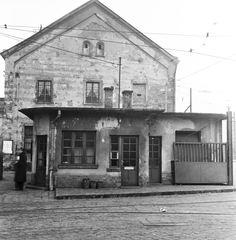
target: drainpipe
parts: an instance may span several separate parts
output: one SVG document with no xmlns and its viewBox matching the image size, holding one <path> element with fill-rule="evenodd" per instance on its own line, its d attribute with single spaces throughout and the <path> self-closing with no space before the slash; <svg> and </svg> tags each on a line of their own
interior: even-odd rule
<svg viewBox="0 0 236 240">
<path fill-rule="evenodd" d="M 62 117 L 61 116 L 61 110 L 58 110 L 58 114 L 54 120 L 52 122 L 53 126 L 55 122 L 58 118 Z"/>
<path fill-rule="evenodd" d="M 54 185 L 53 179 L 54 179 L 53 175 L 53 171 L 55 168 L 54 169 L 55 161 L 55 134 L 56 128 L 55 123 L 61 116 L 61 110 L 58 110 L 58 113 L 55 119 L 51 122 L 52 124 L 51 131 L 52 129 L 51 136 L 51 161 L 52 159 L 51 166 L 49 168 L 49 191 L 53 191 Z"/>
</svg>

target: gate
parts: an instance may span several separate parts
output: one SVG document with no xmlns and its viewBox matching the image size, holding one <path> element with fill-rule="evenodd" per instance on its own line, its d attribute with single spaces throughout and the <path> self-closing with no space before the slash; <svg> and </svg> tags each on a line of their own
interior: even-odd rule
<svg viewBox="0 0 236 240">
<path fill-rule="evenodd" d="M 200 143 L 178 142 L 174 142 L 174 160 L 172 163 L 172 169 L 173 179 L 175 184 L 228 184 L 228 172 L 227 149 L 227 143 Z"/>
</svg>

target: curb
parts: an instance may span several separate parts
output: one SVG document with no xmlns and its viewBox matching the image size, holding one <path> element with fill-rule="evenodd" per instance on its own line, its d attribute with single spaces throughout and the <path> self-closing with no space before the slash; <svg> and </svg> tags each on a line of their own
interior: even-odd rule
<svg viewBox="0 0 236 240">
<path fill-rule="evenodd" d="M 235 192 L 236 190 L 236 188 L 232 188 L 230 189 L 222 189 L 202 190 L 178 191 L 170 191 L 156 192 L 152 192 L 124 193 L 114 193 L 116 194 L 111 193 L 107 193 L 97 194 L 99 193 L 81 194 L 61 195 L 58 193 L 58 189 L 55 189 L 55 199 L 59 200 L 66 199 L 87 199 L 106 198 L 110 198 L 129 197 L 135 197 L 152 196 L 156 196 L 175 195 L 196 194 L 211 193 L 218 193 L 231 192 Z"/>
</svg>

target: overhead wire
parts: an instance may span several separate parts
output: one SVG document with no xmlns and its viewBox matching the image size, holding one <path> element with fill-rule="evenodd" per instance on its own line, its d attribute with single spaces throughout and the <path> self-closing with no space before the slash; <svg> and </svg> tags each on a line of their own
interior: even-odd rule
<svg viewBox="0 0 236 240">
<path fill-rule="evenodd" d="M 195 72 L 188 75 L 184 77 L 178 78 L 177 81 L 181 81 L 181 80 L 190 76 L 206 69 L 219 63 L 224 60 L 231 60 L 233 59 L 229 59 L 232 57 L 236 55 L 236 54 L 234 54 L 226 58 L 219 57 L 210 55 L 206 55 L 207 56 L 215 57 L 218 58 L 222 59 L 222 60 L 208 66 Z M 44 45 L 51 48 L 63 51 L 69 53 L 75 54 L 80 56 L 84 56 L 87 57 L 85 55 L 79 54 L 75 52 L 66 50 L 64 49 L 45 44 L 39 43 L 35 41 L 31 41 L 34 42 L 40 45 Z M 22 39 L 23 41 L 23 38 L 17 37 L 12 35 L 1 33 L 0 34 L 6 37 L 13 38 L 17 38 L 18 40 Z M 103 60 L 99 59 L 99 60 L 104 62 L 113 64 L 117 65 L 117 63 L 111 62 L 110 62 Z M 203 55 L 205 56 L 205 54 L 201 54 Z M 88 58 L 93 58 L 91 57 L 90 57 Z M 95 58 L 96 60 L 98 59 L 96 58 Z M 236 61 L 236 60 L 234 60 L 232 61 Z"/>
<path fill-rule="evenodd" d="M 167 33 L 149 32 L 142 32 L 143 34 L 154 35 L 160 35 L 171 36 L 188 37 L 204 37 L 204 35 L 185 34 L 171 33 Z M 17 29 L 17 25 L 10 25 L 6 24 L 4 25 L 0 25 L 0 28 L 5 29 L 14 30 L 25 31 L 29 31 L 34 32 L 31 30 L 26 30 L 18 28 Z M 114 30 L 96 29 L 90 29 L 76 28 L 75 26 L 74 30 L 79 30 L 95 32 L 118 32 Z M 66 30 L 69 28 L 55 27 L 49 27 L 49 26 L 43 29 L 45 29 L 47 28 L 49 30 Z M 121 33 L 140 33 L 138 30 L 136 31 L 118 31 Z M 36 27 L 37 28 L 33 27 L 36 29 L 40 30 L 40 28 Z M 13 26 L 15 27 L 12 27 Z"/>
<path fill-rule="evenodd" d="M 204 56 L 215 57 L 213 58 L 218 58 L 222 59 L 222 60 L 215 63 L 211 65 L 197 71 L 184 77 L 177 79 L 177 81 L 181 81 L 181 80 L 190 76 L 206 69 L 214 65 L 219 63 L 224 60 L 236 61 L 236 60 L 230 59 L 232 57 L 236 55 L 236 54 L 234 54 L 226 58 L 224 58 L 216 56 L 205 54 L 194 52 L 195 54 L 199 54 Z M 63 49 L 55 47 L 48 45 L 42 44 L 42 45 L 53 48 L 58 50 L 65 51 L 65 52 L 74 54 L 87 57 L 81 54 L 75 53 L 77 52 L 70 51 Z M 22 39 L 24 38 L 20 38 L 12 35 L 1 33 L 0 34 L 6 37 L 14 39 L 14 38 L 18 40 L 19 41 L 20 39 L 24 40 Z M 102 60 L 103 62 L 110 63 L 115 65 L 119 65 L 117 63 L 105 61 L 106 60 Z M 185 51 L 183 50 L 171 49 L 169 50 L 178 51 Z M 115 43 L 126 44 L 126 43 L 114 41 L 114 42 Z M 148 47 L 147 45 L 139 45 L 141 46 Z M 131 70 L 135 71 L 137 71 L 131 68 L 130 68 Z M 42 43 L 39 43 L 35 41 L 37 44 L 41 44 Z M 65 35 L 65 36 L 69 37 L 73 37 L 71 36 L 69 36 Z M 90 40 L 96 40 L 94 39 L 90 38 L 92 39 Z M 133 45 L 134 44 L 128 43 L 129 44 Z M 109 41 L 109 42 L 113 42 L 113 41 Z M 94 59 L 98 60 L 97 58 Z M 91 58 L 93 57 L 88 57 Z M 76 37 L 75 35 L 74 37 Z M 105 39 L 104 41 L 106 41 Z M 99 60 L 101 60 L 100 58 Z"/>
<path fill-rule="evenodd" d="M 77 55 L 81 55 L 79 54 L 74 52 L 59 48 L 55 47 L 49 45 L 49 47 L 53 48 L 54 49 L 60 50 L 68 53 L 72 53 Z M 117 63 L 105 61 L 103 59 L 103 62 L 110 63 L 113 65 L 116 64 L 114 65 L 118 65 Z M 205 67 L 204 69 L 198 70 L 198 71 L 191 74 L 192 75 L 205 69 L 206 69 Z M 132 71 L 136 71 L 136 70 L 130 67 L 125 66 L 127 67 L 125 68 L 128 68 L 132 70 Z M 183 79 L 187 77 L 187 76 L 185 77 L 183 77 L 179 79 L 177 79 L 177 81 L 181 81 L 181 79 Z M 8 35 L 4 35 L 7 37 L 14 37 L 16 36 Z M 157 79 L 147 76 L 147 78 L 155 80 Z M 222 61 L 226 59 L 224 57 Z M 214 65 L 220 62 L 220 61 L 214 64 Z M 18 37 L 17 37 L 19 39 L 23 39 Z M 35 42 L 39 44 L 41 43 Z M 95 58 L 96 60 L 98 59 L 96 58 Z M 207 69 L 209 67 L 208 65 Z M 127 72 L 130 73 L 132 72 Z M 83 54 L 82 56 L 84 56 Z M 211 64 L 210 66 L 212 66 Z M 189 76 L 191 75 L 187 75 Z"/>
<path fill-rule="evenodd" d="M 230 61 L 234 61 L 235 62 L 236 60 L 228 58 L 220 57 L 222 56 L 217 56 L 209 54 L 200 53 L 198 52 L 193 51 L 191 52 L 198 55 L 205 56 L 215 58 L 222 59 Z M 112 43 L 128 45 L 134 45 L 133 43 L 123 42 L 114 41 L 102 39 L 100 39 L 100 41 Z M 50 35 L 60 36 L 71 37 L 81 39 L 86 39 L 82 37 L 68 35 L 60 34 L 52 34 Z M 178 49 L 169 48 L 161 47 L 166 50 L 177 51 L 182 52 L 189 53 L 190 51 Z M 137 46 L 143 47 L 154 48 L 154 47 L 147 45 L 141 44 L 137 44 Z M 98 39 L 86 37 L 87 40 L 96 40 Z M 177 57 L 173 57 L 175 58 L 170 60 L 172 61 L 176 58 L 179 58 Z M 10 37 L 10 36 L 14 37 L 16 36 L 11 35 L 7 35 Z M 23 38 L 15 37 L 23 40 L 24 40 Z M 4 35 L 4 33 L 0 33 L 2 35 Z"/>
</svg>

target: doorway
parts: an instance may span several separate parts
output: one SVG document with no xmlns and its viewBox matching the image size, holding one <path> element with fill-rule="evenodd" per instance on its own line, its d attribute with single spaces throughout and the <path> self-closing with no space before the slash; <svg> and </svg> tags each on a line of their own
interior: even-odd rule
<svg viewBox="0 0 236 240">
<path fill-rule="evenodd" d="M 138 186 L 138 141 L 138 137 L 132 136 L 123 136 L 121 139 L 121 186 Z"/>
<path fill-rule="evenodd" d="M 46 180 L 46 166 L 47 148 L 47 136 L 37 136 L 37 156 L 36 173 L 36 185 L 43 186 L 45 186 Z"/>
<path fill-rule="evenodd" d="M 154 137 L 150 136 L 149 139 L 149 182 L 152 183 L 161 183 L 161 137 Z"/>
</svg>

